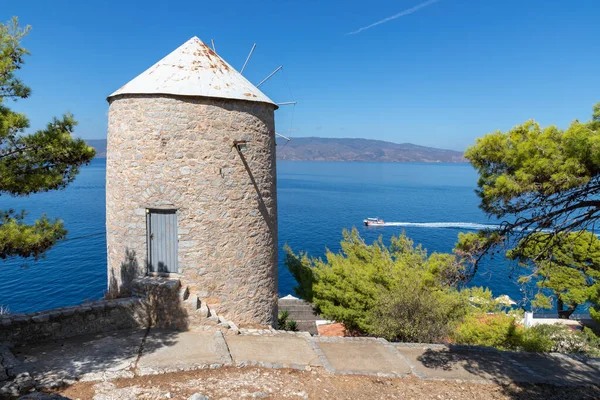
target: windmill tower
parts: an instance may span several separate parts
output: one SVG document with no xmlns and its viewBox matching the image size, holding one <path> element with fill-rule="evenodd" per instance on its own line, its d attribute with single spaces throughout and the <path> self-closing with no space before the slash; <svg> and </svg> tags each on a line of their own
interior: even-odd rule
<svg viewBox="0 0 600 400">
<path fill-rule="evenodd" d="M 182 288 L 219 309 L 219 313 L 237 323 L 275 324 L 277 311 L 277 210 L 274 113 L 278 106 L 195 36 L 108 97 L 109 111 L 106 181 L 106 210 L 109 293 L 118 297 L 130 294 L 133 280 L 139 276 L 161 277 L 180 281 Z"/>
</svg>

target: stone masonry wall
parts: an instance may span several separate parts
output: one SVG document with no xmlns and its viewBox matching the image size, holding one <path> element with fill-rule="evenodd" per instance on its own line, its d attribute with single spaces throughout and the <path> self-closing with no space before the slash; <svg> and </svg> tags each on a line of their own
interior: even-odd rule
<svg viewBox="0 0 600 400">
<path fill-rule="evenodd" d="M 124 95 L 110 99 L 107 159 L 107 229 L 109 294 L 123 297 L 130 293 L 132 279 L 147 273 L 146 208 L 177 209 L 179 249 L 179 278 L 183 286 L 217 308 L 220 314 L 237 323 L 275 324 L 276 320 L 277 284 L 277 215 L 275 146 L 273 105 L 246 101 L 154 95 Z M 240 154 L 233 146 L 234 140 L 248 140 L 248 150 Z"/>
<path fill-rule="evenodd" d="M 147 314 L 143 299 L 128 298 L 115 300 L 91 302 L 80 305 L 27 314 L 12 314 L 0 316 L 0 343 L 10 343 L 16 345 L 20 345 L 50 340 L 67 338 L 79 335 L 101 333 L 123 329 L 147 327 Z"/>
<path fill-rule="evenodd" d="M 163 328 L 182 330 L 186 330 L 189 325 L 190 319 L 180 297 L 180 281 L 178 280 L 156 277 L 142 277 L 134 280 L 132 286 L 133 296 L 143 299 L 147 318 L 148 325 Z"/>
<path fill-rule="evenodd" d="M 151 327 L 181 330 L 187 330 L 190 319 L 186 310 L 180 299 L 181 282 L 176 279 L 146 277 L 133 280 L 133 297 L 89 302 L 80 305 L 26 314 L 10 314 L 0 316 L 0 344 L 5 343 L 16 345 L 21 345 L 59 339 L 88 334 L 106 333 L 124 329 L 147 328 Z"/>
</svg>

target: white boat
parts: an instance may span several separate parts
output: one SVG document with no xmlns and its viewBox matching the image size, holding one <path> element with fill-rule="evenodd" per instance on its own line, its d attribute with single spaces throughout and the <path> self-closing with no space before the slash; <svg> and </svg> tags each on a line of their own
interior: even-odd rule
<svg viewBox="0 0 600 400">
<path fill-rule="evenodd" d="M 384 220 L 377 218 L 368 218 L 363 221 L 364 222 L 366 226 L 372 226 L 383 225 L 385 224 Z"/>
</svg>

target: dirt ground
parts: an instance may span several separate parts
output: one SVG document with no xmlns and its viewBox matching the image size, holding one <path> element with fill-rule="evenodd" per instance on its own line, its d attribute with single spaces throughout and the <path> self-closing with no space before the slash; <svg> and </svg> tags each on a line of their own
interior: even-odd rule
<svg viewBox="0 0 600 400">
<path fill-rule="evenodd" d="M 114 400 L 147 399 L 187 399 L 194 394 L 206 396 L 211 400 L 222 399 L 335 399 L 433 399 L 440 400 L 509 399 L 569 399 L 600 399 L 600 387 L 582 387 L 578 388 L 556 387 L 544 385 L 506 385 L 475 383 L 463 383 L 422 380 L 414 377 L 406 378 L 383 378 L 354 375 L 330 375 L 318 370 L 302 371 L 288 369 L 242 368 L 227 367 L 218 369 L 183 372 L 116 380 L 108 382 L 79 382 L 60 391 L 61 395 L 74 399 Z"/>
</svg>

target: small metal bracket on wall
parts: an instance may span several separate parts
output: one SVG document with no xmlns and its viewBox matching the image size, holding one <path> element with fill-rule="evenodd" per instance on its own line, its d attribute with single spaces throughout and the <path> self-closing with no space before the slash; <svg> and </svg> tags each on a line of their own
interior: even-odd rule
<svg viewBox="0 0 600 400">
<path fill-rule="evenodd" d="M 240 152 L 244 152 L 248 150 L 248 142 L 245 140 L 235 140 L 233 143 L 233 145 L 239 153 Z"/>
</svg>

